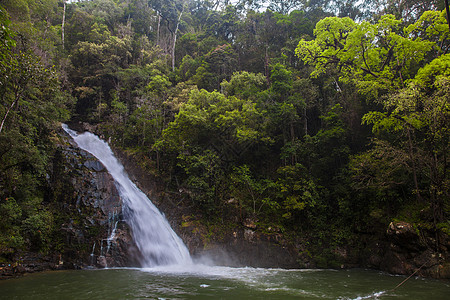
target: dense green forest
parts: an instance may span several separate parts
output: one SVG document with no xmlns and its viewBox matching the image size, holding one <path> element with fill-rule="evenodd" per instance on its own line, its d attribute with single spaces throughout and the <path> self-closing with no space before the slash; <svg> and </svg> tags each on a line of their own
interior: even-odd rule
<svg viewBox="0 0 450 300">
<path fill-rule="evenodd" d="M 448 166 L 450 128 L 450 34 L 444 0 L 299 1 L 217 0 L 94 0 L 76 1 L 54 0 L 0 0 L 0 215 L 0 251 L 3 260 L 19 248 L 45 252 L 58 251 L 59 203 L 48 182 L 59 121 L 89 122 L 117 148 L 134 155 L 149 172 L 160 179 L 167 191 L 181 193 L 184 205 L 190 205 L 209 222 L 232 223 L 254 222 L 263 230 L 310 237 L 316 246 L 356 242 L 358 234 L 371 231 L 377 223 L 386 226 L 394 219 L 412 223 L 418 231 L 423 229 L 450 232 L 450 182 Z M 438 252 L 439 243 L 428 246 Z"/>
</svg>

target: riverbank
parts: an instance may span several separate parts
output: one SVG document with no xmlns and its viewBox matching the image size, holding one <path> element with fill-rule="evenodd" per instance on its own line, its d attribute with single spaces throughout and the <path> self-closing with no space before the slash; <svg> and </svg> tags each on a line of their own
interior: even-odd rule
<svg viewBox="0 0 450 300">
<path fill-rule="evenodd" d="M 81 269 L 81 267 L 69 262 L 63 262 L 60 255 L 44 255 L 37 253 L 28 252 L 26 253 L 18 254 L 16 262 L 10 263 L 0 263 L 0 280 L 15 278 L 20 277 L 26 274 L 41 272 L 45 271 L 66 270 L 70 270 Z"/>
</svg>

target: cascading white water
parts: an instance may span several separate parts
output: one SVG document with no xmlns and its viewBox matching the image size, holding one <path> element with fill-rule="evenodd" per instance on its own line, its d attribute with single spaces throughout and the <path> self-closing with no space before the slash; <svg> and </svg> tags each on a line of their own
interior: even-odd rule
<svg viewBox="0 0 450 300">
<path fill-rule="evenodd" d="M 164 265 L 184 265 L 191 264 L 192 260 L 186 247 L 182 241 L 171 228 L 167 220 L 147 197 L 129 178 L 120 162 L 116 158 L 107 143 L 103 141 L 93 134 L 88 132 L 80 134 L 68 128 L 67 124 L 63 124 L 62 127 L 75 141 L 80 148 L 92 154 L 103 164 L 114 179 L 123 203 L 123 210 L 124 218 L 132 230 L 133 237 L 143 257 L 142 267 L 152 267 Z"/>
</svg>

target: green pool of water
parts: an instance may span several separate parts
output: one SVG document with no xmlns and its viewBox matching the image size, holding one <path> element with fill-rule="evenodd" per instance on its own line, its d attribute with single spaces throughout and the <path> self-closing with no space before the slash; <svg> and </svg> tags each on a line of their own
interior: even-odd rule
<svg viewBox="0 0 450 300">
<path fill-rule="evenodd" d="M 20 278 L 0 282 L 0 299 L 412 299 L 417 300 L 450 299 L 450 282 L 413 277 L 396 289 L 392 290 L 407 277 L 395 276 L 375 271 L 363 270 L 295 270 L 248 268 L 211 267 L 200 265 L 188 267 L 177 267 L 146 269 L 114 269 L 48 272 L 28 275 Z"/>
</svg>

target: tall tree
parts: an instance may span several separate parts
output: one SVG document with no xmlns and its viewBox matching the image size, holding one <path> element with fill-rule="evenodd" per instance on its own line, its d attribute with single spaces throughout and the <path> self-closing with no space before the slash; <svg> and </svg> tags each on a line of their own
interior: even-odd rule
<svg viewBox="0 0 450 300">
<path fill-rule="evenodd" d="M 358 24 L 349 18 L 340 18 L 334 17 L 326 18 L 317 23 L 314 33 L 317 39 L 310 41 L 301 40 L 296 51 L 297 55 L 305 62 L 314 65 L 315 69 L 312 75 L 317 76 L 333 65 L 341 72 L 341 79 L 345 82 L 354 82 L 362 93 L 376 97 L 382 91 L 392 91 L 396 89 L 405 87 L 406 81 L 414 76 L 412 72 L 415 65 L 423 61 L 425 57 L 433 48 L 437 46 L 434 42 L 414 36 L 412 27 L 408 27 L 403 34 L 399 33 L 401 21 L 396 19 L 391 15 L 385 15 L 375 24 L 364 22 Z"/>
<path fill-rule="evenodd" d="M 183 14 L 185 10 L 187 4 L 184 0 L 174 1 L 150 0 L 149 4 L 156 12 L 158 16 L 157 35 L 157 43 L 164 51 L 166 46 L 161 44 L 161 28 L 161 21 L 164 21 L 167 29 L 171 36 L 171 41 L 169 49 L 167 49 L 167 53 L 170 53 L 172 60 L 172 70 L 175 71 L 175 52 L 176 42 L 179 32 L 182 21 Z"/>
<path fill-rule="evenodd" d="M 175 29 L 173 34 L 173 38 L 172 55 L 172 71 L 175 71 L 175 51 L 178 33 L 181 21 L 182 16 L 185 9 L 185 4 L 183 0 L 182 3 L 182 7 L 180 12 L 179 13 Z"/>
<path fill-rule="evenodd" d="M 446 91 L 449 69 L 447 62 L 448 56 L 442 48 L 449 34 L 443 12 L 425 12 L 415 23 L 401 29 L 401 21 L 390 15 L 383 16 L 375 25 L 365 22 L 358 24 L 347 18 L 328 18 L 317 23 L 315 31 L 316 39 L 312 41 L 301 41 L 297 49 L 297 54 L 306 62 L 315 66 L 314 76 L 323 73 L 334 65 L 339 71 L 340 79 L 344 82 L 355 84 L 359 91 L 383 106 L 383 111 L 373 111 L 364 115 L 363 122 L 372 125 L 374 131 L 382 142 L 375 143 L 368 157 L 379 159 L 383 157 L 373 153 L 383 153 L 384 157 L 392 159 L 390 168 L 384 169 L 387 178 L 391 178 L 392 170 L 399 169 L 399 165 L 407 166 L 411 185 L 405 183 L 410 193 L 419 201 L 427 199 L 433 211 L 435 225 L 444 219 L 444 195 L 448 194 L 447 175 L 438 171 L 447 169 L 447 159 L 444 153 L 448 146 L 448 127 L 443 120 L 448 120 L 447 99 L 439 90 Z M 389 164 L 385 161 L 379 164 L 380 168 Z M 438 56 L 428 64 L 429 59 Z"/>
<path fill-rule="evenodd" d="M 62 45 L 63 51 L 65 48 L 65 36 L 64 38 L 65 30 L 65 26 L 66 8 L 66 0 L 63 0 L 63 14 L 62 18 L 61 35 Z"/>
</svg>

